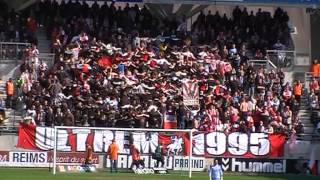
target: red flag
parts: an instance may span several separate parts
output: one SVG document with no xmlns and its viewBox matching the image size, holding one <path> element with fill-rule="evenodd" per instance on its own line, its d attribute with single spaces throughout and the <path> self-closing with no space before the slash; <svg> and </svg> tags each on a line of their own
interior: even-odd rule
<svg viewBox="0 0 320 180">
<path fill-rule="evenodd" d="M 188 133 L 184 133 L 183 137 L 184 139 L 184 154 L 185 156 L 189 156 L 190 154 L 190 134 Z M 194 146 L 194 144 L 196 143 L 192 142 Z"/>
<path fill-rule="evenodd" d="M 270 151 L 269 155 L 272 157 L 282 157 L 284 153 L 285 136 L 281 134 L 270 134 L 269 137 L 270 147 Z"/>
<path fill-rule="evenodd" d="M 110 61 L 109 57 L 104 56 L 102 57 L 98 60 L 98 65 L 104 68 L 107 68 L 112 66 L 111 59 Z"/>
<path fill-rule="evenodd" d="M 36 145 L 35 146 L 36 132 L 36 126 L 31 124 L 27 124 L 21 123 L 19 127 L 18 139 L 17 146 L 18 147 L 26 149 L 35 149 Z"/>
<path fill-rule="evenodd" d="M 310 156 L 310 158 L 308 166 L 310 169 L 310 173 L 313 175 L 317 175 L 317 165 L 315 157 L 315 151 L 314 147 L 311 151 Z"/>
</svg>

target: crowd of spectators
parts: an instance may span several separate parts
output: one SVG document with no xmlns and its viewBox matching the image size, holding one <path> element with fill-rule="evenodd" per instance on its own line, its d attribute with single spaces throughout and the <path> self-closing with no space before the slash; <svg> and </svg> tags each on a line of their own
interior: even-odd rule
<svg viewBox="0 0 320 180">
<path fill-rule="evenodd" d="M 0 54 L 0 59 L 8 59 L 12 60 L 17 59 L 21 59 L 24 53 L 25 49 L 25 45 L 23 44 L 18 45 L 13 43 L 26 43 L 37 44 L 37 39 L 35 33 L 37 29 L 37 24 L 35 20 L 28 14 L 19 12 L 18 14 L 14 9 L 10 10 L 5 2 L 0 1 L 0 42 L 6 42 L 1 45 Z"/>
<path fill-rule="evenodd" d="M 26 109 L 26 119 L 39 126 L 50 126 L 54 125 L 77 126 L 162 128 L 165 115 L 170 114 L 177 118 L 178 128 L 194 128 L 201 131 L 248 132 L 265 132 L 269 133 L 299 131 L 299 122 L 297 118 L 302 87 L 301 83 L 297 82 L 292 86 L 284 81 L 284 73 L 281 69 L 269 71 L 263 67 L 257 67 L 249 62 L 249 53 L 258 55 L 279 40 L 286 44 L 287 26 L 288 17 L 284 11 L 279 8 L 273 17 L 269 14 L 260 10 L 256 15 L 248 14 L 245 9 L 241 10 L 237 7 L 233 13 L 233 18 L 220 17 L 218 13 L 214 15 L 200 13 L 191 33 L 180 33 L 185 29 L 170 21 L 164 20 L 160 23 L 144 6 L 141 10 L 136 6 L 117 10 L 114 3 L 100 7 L 94 4 L 89 9 L 84 1 L 81 5 L 78 1 L 59 4 L 53 2 L 48 9 L 50 3 L 46 2 L 38 4 L 39 22 L 45 25 L 53 42 L 53 49 L 57 57 L 53 67 L 49 69 L 45 62 L 32 57 L 21 66 L 21 76 L 17 81 L 18 93 L 21 109 Z M 200 102 L 198 106 L 184 107 L 181 91 L 182 84 L 189 81 L 198 82 L 200 89 Z M 277 34 L 271 38 L 270 33 Z M 155 26 L 163 23 L 164 26 Z"/>
<path fill-rule="evenodd" d="M 67 1 L 62 0 L 60 4 L 54 0 L 45 0 L 43 1 L 38 1 L 33 8 L 37 22 L 47 27 L 48 37 L 54 42 L 62 44 L 64 47 L 74 37 L 79 35 L 83 31 L 89 35 L 103 41 L 113 41 L 115 38 L 114 30 L 121 28 L 124 33 L 129 34 L 133 37 L 139 36 L 150 37 L 155 37 L 159 35 L 179 37 L 183 39 L 187 35 L 191 37 L 193 44 L 199 44 L 210 43 L 214 41 L 225 45 L 234 43 L 238 45 L 245 44 L 249 50 L 250 55 L 258 59 L 265 59 L 265 49 L 276 49 L 281 50 L 289 48 L 290 34 L 290 29 L 288 25 L 289 18 L 286 12 L 279 8 L 277 8 L 273 16 L 268 12 L 259 9 L 257 13 L 248 12 L 246 8 L 242 9 L 236 7 L 233 11 L 231 19 L 226 14 L 220 15 L 219 10 L 213 15 L 210 10 L 206 15 L 201 11 L 195 22 L 192 25 L 192 31 L 188 32 L 186 17 L 180 14 L 181 18 L 169 17 L 162 19 L 151 13 L 147 7 L 140 7 L 137 5 L 131 6 L 128 4 L 123 8 L 107 1 L 102 5 L 95 1 L 90 8 L 86 1 Z"/>
<path fill-rule="evenodd" d="M 312 112 L 311 119 L 313 124 L 315 125 L 316 131 L 317 134 L 320 135 L 320 103 L 319 99 L 320 91 L 320 83 L 319 79 L 320 75 L 320 64 L 318 60 L 316 58 L 311 65 L 310 71 L 312 76 L 311 78 L 312 78 L 309 83 L 309 96 L 310 108 Z"/>
<path fill-rule="evenodd" d="M 13 9 L 10 10 L 5 2 L 1 1 L 0 2 L 0 41 L 11 42 L 28 42 L 36 44 L 37 42 L 36 38 L 35 33 L 37 29 L 37 24 L 35 20 L 27 14 L 22 13 L 18 13 Z"/>
</svg>

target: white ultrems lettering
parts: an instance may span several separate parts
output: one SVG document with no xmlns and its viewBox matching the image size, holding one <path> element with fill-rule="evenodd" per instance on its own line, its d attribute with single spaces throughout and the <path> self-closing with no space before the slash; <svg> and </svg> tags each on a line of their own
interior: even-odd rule
<svg viewBox="0 0 320 180">
<path fill-rule="evenodd" d="M 76 151 L 85 151 L 86 149 L 86 144 L 87 138 L 91 131 L 90 129 L 76 129 L 72 130 L 72 132 L 75 136 L 76 134 Z"/>
<path fill-rule="evenodd" d="M 233 155 L 243 155 L 247 153 L 258 156 L 266 156 L 270 151 L 270 142 L 268 138 L 268 134 L 262 133 L 251 133 L 250 135 L 239 133 L 232 133 L 228 135 L 221 132 L 213 132 L 209 133 L 201 133 L 194 135 L 193 155 L 222 155 L 227 152 L 231 153 Z M 76 135 L 76 139 L 75 144 L 70 144 L 68 131 L 65 129 L 59 129 L 57 135 L 57 151 L 71 151 L 71 146 L 75 146 L 77 152 L 85 151 L 86 139 L 91 132 L 93 135 L 93 148 L 94 152 L 107 152 L 109 146 L 113 138 L 115 138 L 119 147 L 119 153 L 124 154 L 129 154 L 129 150 L 125 146 L 129 144 L 129 139 L 125 139 L 126 132 L 122 131 L 100 130 L 91 130 L 83 128 L 83 129 L 72 130 L 72 134 Z M 152 153 L 158 145 L 159 133 L 149 133 L 132 133 L 132 137 L 135 145 L 142 153 Z M 35 143 L 36 147 L 42 150 L 49 150 L 53 149 L 53 139 L 54 135 L 53 128 L 36 127 L 36 134 Z"/>
<path fill-rule="evenodd" d="M 214 132 L 207 134 L 206 138 L 207 142 L 206 143 L 207 147 L 206 149 L 208 154 L 215 155 L 221 155 L 226 152 L 226 135 L 224 133 L 218 132 Z"/>
<path fill-rule="evenodd" d="M 254 155 L 260 156 L 267 155 L 269 153 L 270 149 L 270 143 L 268 139 L 268 134 L 260 133 L 251 133 L 250 136 L 250 152 Z"/>
<path fill-rule="evenodd" d="M 36 147 L 42 150 L 48 150 L 53 149 L 53 145 L 54 141 L 53 142 L 54 136 L 54 129 L 52 128 L 40 127 L 36 127 L 35 138 L 35 143 Z"/>
<path fill-rule="evenodd" d="M 248 136 L 247 134 L 237 133 L 230 133 L 228 137 L 228 150 L 231 154 L 236 155 L 244 155 L 248 150 Z"/>
<path fill-rule="evenodd" d="M 93 142 L 93 148 L 94 152 L 107 152 L 108 148 L 111 143 L 113 139 L 115 139 L 118 145 L 119 149 L 119 153 L 124 154 L 128 154 L 129 152 L 129 150 L 125 148 L 125 144 L 127 144 L 130 142 L 126 142 L 124 136 L 125 136 L 125 132 L 123 131 L 99 130 L 95 130 L 93 134 L 94 135 Z"/>
<path fill-rule="evenodd" d="M 193 149 L 193 154 L 198 155 L 205 155 L 205 134 L 201 133 L 203 134 L 198 134 L 193 137 L 194 144 Z"/>
<path fill-rule="evenodd" d="M 123 131 L 115 131 L 115 138 L 119 148 L 119 153 L 124 154 L 129 154 L 129 149 L 127 148 L 125 148 L 126 143 L 128 146 L 129 142 L 130 141 L 126 141 L 125 138 L 125 132 Z"/>
<path fill-rule="evenodd" d="M 69 140 L 69 135 L 67 131 L 67 130 L 62 129 L 58 129 L 57 136 L 57 150 L 60 151 L 71 151 L 71 147 L 68 142 Z"/>
<path fill-rule="evenodd" d="M 132 133 L 132 137 L 135 145 L 139 150 L 142 153 L 149 153 L 154 152 L 156 148 L 158 145 L 158 133 Z"/>
<path fill-rule="evenodd" d="M 95 130 L 94 132 L 93 149 L 96 152 L 107 152 L 108 148 L 108 147 L 111 143 L 112 139 L 114 139 L 114 135 L 113 131 L 108 130 L 102 131 L 104 130 Z"/>
</svg>

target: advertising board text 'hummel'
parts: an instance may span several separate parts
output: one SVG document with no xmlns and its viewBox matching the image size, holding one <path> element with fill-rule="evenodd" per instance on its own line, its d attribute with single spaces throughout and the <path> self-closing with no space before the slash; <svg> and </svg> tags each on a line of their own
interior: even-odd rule
<svg viewBox="0 0 320 180">
<path fill-rule="evenodd" d="M 234 158 L 221 158 L 222 166 L 222 167 L 224 171 L 243 172 L 252 172 L 271 173 L 285 173 L 286 171 L 286 160 L 272 159 L 254 159 Z"/>
</svg>

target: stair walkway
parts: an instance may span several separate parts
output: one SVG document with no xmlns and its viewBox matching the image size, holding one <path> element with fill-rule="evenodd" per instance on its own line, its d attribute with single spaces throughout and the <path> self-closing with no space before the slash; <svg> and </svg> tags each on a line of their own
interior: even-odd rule
<svg viewBox="0 0 320 180">
<path fill-rule="evenodd" d="M 37 47 L 40 53 L 51 53 L 50 47 L 51 43 L 51 41 L 47 39 L 46 32 L 45 28 L 44 27 L 40 27 L 37 31 L 36 34 L 38 41 L 38 45 Z"/>
<path fill-rule="evenodd" d="M 18 127 L 19 123 L 23 121 L 23 119 L 22 112 L 15 111 L 14 109 L 5 109 L 6 117 L 6 118 L 0 125 L 0 132 L 16 132 Z M 40 27 L 37 31 L 36 34 L 38 41 L 38 45 L 37 47 L 40 53 L 39 58 L 43 57 L 48 60 L 50 58 L 51 52 L 50 47 L 51 43 L 49 39 L 48 41 L 46 34 L 46 31 L 44 27 Z M 6 98 L 6 94 L 5 87 L 6 81 L 10 78 L 17 75 L 13 73 L 9 73 L 2 77 L 2 80 L 0 80 L 0 98 L 4 100 L 5 102 Z"/>
<path fill-rule="evenodd" d="M 22 112 L 18 112 L 13 109 L 7 109 L 6 107 L 5 112 L 5 120 L 0 123 L 0 132 L 3 133 L 7 132 L 9 133 L 13 132 L 17 132 L 18 127 L 19 123 L 23 121 L 23 119 Z M 4 81 L 0 80 L 0 98 L 4 101 L 6 100 L 6 96 L 5 87 L 6 81 Z"/>
<path fill-rule="evenodd" d="M 312 112 L 310 109 L 310 105 L 308 99 L 308 94 L 307 90 L 304 90 L 301 99 L 301 103 L 300 110 L 298 116 L 300 121 L 304 126 L 304 134 L 300 137 L 304 140 L 312 140 L 312 139 L 314 135 L 315 128 L 311 121 L 311 116 Z"/>
</svg>

